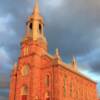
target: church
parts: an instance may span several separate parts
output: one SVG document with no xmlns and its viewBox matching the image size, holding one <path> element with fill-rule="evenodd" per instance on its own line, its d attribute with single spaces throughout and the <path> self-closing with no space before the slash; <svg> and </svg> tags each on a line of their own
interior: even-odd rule
<svg viewBox="0 0 100 100">
<path fill-rule="evenodd" d="M 48 52 L 48 43 L 45 36 L 44 29 L 44 21 L 42 16 L 40 15 L 39 4 L 38 0 L 35 0 L 35 3 L 33 11 L 31 16 L 28 17 L 25 30 L 26 30 L 25 34 L 21 42 L 21 48 L 20 53 L 17 64 L 14 64 L 13 69 L 11 73 L 10 79 L 10 87 L 9 100 L 97 100 L 97 93 L 96 86 L 96 82 L 85 76 L 79 72 L 77 66 L 77 62 L 75 58 L 73 56 L 73 59 L 71 63 L 69 64 L 64 63 L 62 60 L 58 49 L 55 50 L 55 54 L 54 55 L 50 55 Z"/>
</svg>

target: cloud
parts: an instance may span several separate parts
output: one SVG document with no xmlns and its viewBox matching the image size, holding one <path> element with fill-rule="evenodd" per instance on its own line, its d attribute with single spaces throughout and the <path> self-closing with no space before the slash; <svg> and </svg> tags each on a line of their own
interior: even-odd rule
<svg viewBox="0 0 100 100">
<path fill-rule="evenodd" d="M 8 100 L 8 90 L 6 89 L 1 89 L 0 92 L 0 100 Z"/>
<path fill-rule="evenodd" d="M 51 16 L 47 19 L 49 19 L 48 21 L 49 25 L 47 26 L 46 27 L 48 39 L 50 42 L 51 40 L 53 41 L 48 43 L 50 43 L 50 48 L 52 47 L 56 47 L 56 46 L 62 49 L 63 53 L 63 55 L 68 55 L 72 53 L 74 54 L 81 55 L 86 54 L 84 53 L 88 53 L 93 49 L 97 47 L 94 47 L 100 44 L 95 42 L 99 39 L 100 35 L 96 32 L 96 28 L 97 28 L 96 24 L 98 24 L 98 20 L 97 20 L 99 16 L 97 18 L 95 10 L 99 7 L 94 3 L 94 10 L 91 6 L 92 5 L 91 2 L 93 1 L 89 1 L 87 2 L 86 0 L 82 1 L 84 0 L 78 1 L 80 0 L 75 1 L 69 0 L 65 0 L 67 1 L 63 1 L 62 5 L 58 8 L 54 9 L 54 11 L 49 13 L 51 13 Z M 57 37 L 57 39 L 55 42 L 55 37 Z M 94 1 L 97 3 L 99 2 Z M 90 4 L 90 7 L 89 5 Z M 99 28 L 99 25 L 98 26 Z"/>
<path fill-rule="evenodd" d="M 96 74 L 100 74 L 99 62 L 100 54 L 100 49 L 96 49 L 87 54 L 86 55 L 77 57 L 78 61 L 79 61 L 79 65 L 81 68 L 90 70 L 91 72 Z"/>
<path fill-rule="evenodd" d="M 98 94 L 98 95 L 100 99 L 100 82 L 97 86 Z"/>
<path fill-rule="evenodd" d="M 8 62 L 9 62 L 10 59 L 7 53 L 4 49 L 5 48 L 0 48 L 0 63 L 5 63 L 1 61 L 3 60 L 1 59 L 3 59 Z"/>
<path fill-rule="evenodd" d="M 0 99 L 3 100 L 8 100 L 8 97 L 2 96 L 0 96 Z"/>
</svg>

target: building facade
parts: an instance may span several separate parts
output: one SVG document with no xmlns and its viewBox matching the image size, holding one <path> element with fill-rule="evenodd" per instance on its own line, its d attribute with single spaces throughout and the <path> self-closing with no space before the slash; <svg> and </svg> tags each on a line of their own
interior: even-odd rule
<svg viewBox="0 0 100 100">
<path fill-rule="evenodd" d="M 43 18 L 40 14 L 38 3 L 38 0 L 36 0 L 35 3 L 35 5 L 31 16 L 27 18 L 29 19 L 28 20 L 26 24 L 26 33 L 24 37 L 21 42 L 21 49 L 20 56 L 19 56 L 17 64 L 15 64 L 11 74 L 10 89 L 9 100 L 97 100 L 96 82 L 95 82 L 81 74 L 78 70 L 77 67 L 77 63 L 74 57 L 73 58 L 72 62 L 69 64 L 65 64 L 62 60 L 60 56 L 58 48 L 57 50 L 56 48 L 55 55 L 50 55 L 48 52 L 48 45 L 43 28 L 44 30 L 44 22 Z"/>
</svg>

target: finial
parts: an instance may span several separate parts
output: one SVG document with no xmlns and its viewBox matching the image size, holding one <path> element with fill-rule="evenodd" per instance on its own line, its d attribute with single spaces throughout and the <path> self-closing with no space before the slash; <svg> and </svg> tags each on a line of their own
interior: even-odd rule
<svg viewBox="0 0 100 100">
<path fill-rule="evenodd" d="M 72 66 L 74 70 L 77 70 L 77 62 L 75 57 L 73 56 L 72 62 Z"/>
<path fill-rule="evenodd" d="M 38 0 L 35 0 L 34 11 L 33 9 L 33 14 L 39 14 L 39 4 Z"/>
<path fill-rule="evenodd" d="M 56 50 L 55 54 L 58 59 L 61 59 L 60 54 L 60 52 L 58 48 L 56 48 Z"/>
<path fill-rule="evenodd" d="M 74 56 L 73 55 L 72 63 L 75 64 L 76 64 L 76 60 Z"/>
</svg>

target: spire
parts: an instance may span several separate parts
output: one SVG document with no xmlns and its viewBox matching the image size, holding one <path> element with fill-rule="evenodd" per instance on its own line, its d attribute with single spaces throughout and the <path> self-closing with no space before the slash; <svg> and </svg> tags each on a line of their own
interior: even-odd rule
<svg viewBox="0 0 100 100">
<path fill-rule="evenodd" d="M 72 63 L 73 69 L 76 70 L 77 70 L 77 62 L 74 56 L 73 55 Z"/>
<path fill-rule="evenodd" d="M 58 48 L 56 48 L 55 51 L 53 63 L 54 65 L 58 64 L 57 65 L 62 63 L 62 58 L 61 60 L 60 52 Z"/>
<path fill-rule="evenodd" d="M 40 10 L 39 12 L 39 4 L 38 0 L 35 0 L 35 5 L 33 10 L 33 14 L 39 14 Z"/>
<path fill-rule="evenodd" d="M 34 8 L 31 16 L 28 17 L 28 20 L 26 26 L 26 34 L 27 32 L 26 37 L 28 37 L 23 40 L 28 40 L 29 39 L 34 41 L 34 45 L 35 43 L 39 45 L 38 46 L 46 50 L 47 50 L 47 43 L 46 38 L 44 34 L 44 20 L 42 16 L 40 14 L 39 5 L 39 1 L 38 0 L 34 0 Z"/>
<path fill-rule="evenodd" d="M 60 59 L 61 61 L 60 52 L 58 48 L 57 47 L 55 53 L 56 58 Z"/>
<path fill-rule="evenodd" d="M 75 65 L 76 64 L 76 60 L 74 56 L 73 55 L 72 64 Z"/>
</svg>

